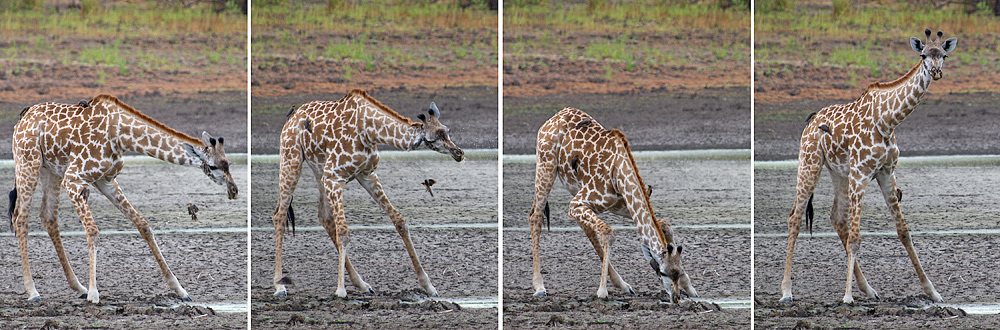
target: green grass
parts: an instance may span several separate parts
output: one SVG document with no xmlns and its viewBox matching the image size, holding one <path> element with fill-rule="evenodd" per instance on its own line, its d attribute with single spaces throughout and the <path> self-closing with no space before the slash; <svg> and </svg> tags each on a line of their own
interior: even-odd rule
<svg viewBox="0 0 1000 330">
<path fill-rule="evenodd" d="M 567 30 L 579 32 L 595 32 L 608 33 L 630 31 L 639 29 L 649 32 L 675 32 L 687 30 L 710 29 L 718 31 L 736 31 L 745 30 L 748 26 L 750 13 L 744 10 L 732 9 L 722 9 L 713 4 L 701 3 L 664 4 L 660 1 L 629 1 L 606 6 L 601 10 L 590 10 L 585 4 L 569 5 L 554 2 L 535 5 L 520 5 L 504 6 L 504 29 L 520 29 L 544 26 L 556 30 Z"/>
<path fill-rule="evenodd" d="M 146 2 L 123 5 L 105 6 L 90 14 L 83 14 L 78 10 L 66 10 L 56 13 L 54 9 L 41 6 L 32 9 L 0 11 L 0 34 L 9 35 L 50 35 L 66 37 L 77 37 L 84 36 L 94 38 L 119 37 L 137 38 L 164 37 L 191 34 L 213 34 L 246 33 L 246 17 L 238 12 L 228 11 L 218 14 L 206 7 L 185 8 L 170 6 L 156 2 Z"/>
<path fill-rule="evenodd" d="M 293 3 L 286 4 L 282 3 L 271 4 L 264 1 L 254 1 L 251 8 L 253 29 L 259 31 L 283 29 L 297 31 L 337 31 L 343 33 L 374 33 L 391 32 L 417 34 L 424 30 L 435 29 L 496 29 L 498 23 L 497 12 L 479 6 L 463 9 L 454 5 L 421 3 L 414 3 L 406 1 L 385 1 L 377 3 L 361 2 L 354 4 L 343 4 L 337 10 L 331 11 L 326 10 L 324 5 Z"/>
</svg>

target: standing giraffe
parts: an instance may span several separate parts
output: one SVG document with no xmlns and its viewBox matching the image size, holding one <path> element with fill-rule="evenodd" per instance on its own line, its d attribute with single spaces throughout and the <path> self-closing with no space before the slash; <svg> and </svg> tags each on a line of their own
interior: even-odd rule
<svg viewBox="0 0 1000 330">
<path fill-rule="evenodd" d="M 953 38 L 944 40 L 941 30 L 932 38 L 930 30 L 926 30 L 927 42 L 923 43 L 917 38 L 910 38 L 910 46 L 921 55 L 921 61 L 902 77 L 892 82 L 871 84 L 860 98 L 849 104 L 828 106 L 812 116 L 801 136 L 795 205 L 788 218 L 789 234 L 784 275 L 781 286 L 783 303 L 792 301 L 791 284 L 791 269 L 794 246 L 804 214 L 811 221 L 811 201 L 814 187 L 824 165 L 830 170 L 835 192 L 831 220 L 847 253 L 847 273 L 844 303 L 853 303 L 852 279 L 856 278 L 859 289 L 872 298 L 880 298 L 863 276 L 857 257 L 860 246 L 860 221 L 862 201 L 868 182 L 876 179 L 896 225 L 898 236 L 904 246 L 915 269 L 924 291 L 934 302 L 943 300 L 923 271 L 912 244 L 911 237 L 898 203 L 902 194 L 897 188 L 894 171 L 899 155 L 893 131 L 917 106 L 932 81 L 942 78 L 941 68 L 946 57 L 956 46 L 957 40 Z"/>
<path fill-rule="evenodd" d="M 347 255 L 348 230 L 341 198 L 344 184 L 356 179 L 391 219 L 401 237 L 415 269 L 420 284 L 429 295 L 436 296 L 437 292 L 421 265 L 409 236 L 405 219 L 390 203 L 375 172 L 379 161 L 377 144 L 382 143 L 404 150 L 416 150 L 424 145 L 437 152 L 450 155 L 456 162 L 464 160 L 464 152 L 450 140 L 449 129 L 438 121 L 440 112 L 435 104 L 431 102 L 427 117 L 422 113 L 417 117 L 424 123 L 417 123 L 400 115 L 359 89 L 355 89 L 337 102 L 315 101 L 294 109 L 282 130 L 280 144 L 279 198 L 273 217 L 276 244 L 274 285 L 276 289 L 275 296 L 287 296 L 286 286 L 293 284 L 289 278 L 283 277 L 281 256 L 282 242 L 289 220 L 294 227 L 294 218 L 290 203 L 304 163 L 309 165 L 319 183 L 320 196 L 319 207 L 319 218 L 338 251 L 339 264 L 336 296 L 347 297 L 344 275 L 346 270 L 354 286 L 364 291 L 375 292 L 354 269 Z"/>
<path fill-rule="evenodd" d="M 600 282 L 596 295 L 600 298 L 607 298 L 608 293 L 606 284 L 608 276 L 617 288 L 634 295 L 634 290 L 621 277 L 610 263 L 610 249 L 615 240 L 612 228 L 596 216 L 601 213 L 609 212 L 633 219 L 639 230 L 642 252 L 660 278 L 672 301 L 679 301 L 681 289 L 694 298 L 697 294 L 681 264 L 681 245 L 674 247 L 672 231 L 667 221 L 655 217 L 649 199 L 649 191 L 640 176 L 625 135 L 618 130 L 606 130 L 589 115 L 580 110 L 566 107 L 548 120 L 539 130 L 537 141 L 537 158 L 534 199 L 529 219 L 531 229 L 533 264 L 533 286 L 536 296 L 546 296 L 541 273 L 539 251 L 543 213 L 547 216 L 547 198 L 557 176 L 573 197 L 570 203 L 569 217 L 577 221 L 591 242 L 602 262 Z"/>
<path fill-rule="evenodd" d="M 86 185 L 92 185 L 132 221 L 149 246 L 170 288 L 186 301 L 192 300 L 168 267 L 156 243 L 149 225 L 129 203 L 115 179 L 125 164 L 121 155 L 127 151 L 137 152 L 175 164 L 199 167 L 218 185 L 226 184 L 229 199 L 237 199 L 238 191 L 229 171 L 229 162 L 224 151 L 224 138 L 215 139 L 203 132 L 204 142 L 172 129 L 109 95 L 99 95 L 91 101 L 74 104 L 43 103 L 26 108 L 14 128 L 13 141 L 13 152 L 15 163 L 16 187 L 11 193 L 10 210 L 20 249 L 25 288 L 29 301 L 40 301 L 40 296 L 34 285 L 29 266 L 27 251 L 28 215 L 31 198 L 37 184 L 41 184 L 42 197 L 41 216 L 44 225 L 54 245 L 69 285 L 90 302 L 99 303 L 100 296 L 96 284 L 96 261 L 99 233 L 88 205 L 90 191 Z M 57 217 L 60 189 L 66 191 L 85 229 L 89 253 L 89 288 L 83 287 L 69 265 L 60 237 Z"/>
</svg>

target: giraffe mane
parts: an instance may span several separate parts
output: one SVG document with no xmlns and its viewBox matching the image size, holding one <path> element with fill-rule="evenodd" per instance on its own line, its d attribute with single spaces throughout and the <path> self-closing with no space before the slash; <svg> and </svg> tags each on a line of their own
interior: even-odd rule
<svg viewBox="0 0 1000 330">
<path fill-rule="evenodd" d="M 654 230 L 659 238 L 665 250 L 668 243 L 657 218 L 655 217 L 649 197 L 648 191 L 646 191 L 646 185 L 640 174 L 627 139 L 624 133 L 617 129 L 611 129 L 608 133 L 617 138 L 623 145 L 634 173 L 639 182 L 638 183 L 640 190 L 653 224 Z"/>
<path fill-rule="evenodd" d="M 865 91 L 862 95 L 863 96 L 871 92 L 875 91 L 892 89 L 897 87 L 901 85 L 906 81 L 910 79 L 918 70 L 922 64 L 922 61 L 912 68 L 903 76 L 895 80 L 888 82 L 875 82 L 869 85 Z"/>
<path fill-rule="evenodd" d="M 205 147 L 205 145 L 202 141 L 184 133 L 178 131 L 172 128 L 135 109 L 114 96 L 106 94 L 101 94 L 90 101 L 91 106 L 105 101 L 110 103 L 145 122 L 170 134 L 185 142 L 186 142 L 198 147 Z"/>
<path fill-rule="evenodd" d="M 361 97 L 377 107 L 379 109 L 386 114 L 409 125 L 416 127 L 422 126 L 424 124 L 415 122 L 408 118 L 401 115 L 392 109 L 367 94 L 366 90 L 358 89 L 354 89 L 339 101 L 341 102 L 354 97 Z"/>
</svg>

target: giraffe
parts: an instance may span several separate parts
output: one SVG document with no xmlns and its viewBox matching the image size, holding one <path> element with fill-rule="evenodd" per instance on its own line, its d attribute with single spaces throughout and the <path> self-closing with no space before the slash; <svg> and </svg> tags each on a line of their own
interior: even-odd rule
<svg viewBox="0 0 1000 330">
<path fill-rule="evenodd" d="M 835 192 L 831 221 L 841 240 L 847 255 L 847 268 L 846 287 L 843 302 L 849 304 L 855 302 L 852 293 L 852 279 L 856 279 L 860 290 L 870 298 L 878 299 L 879 295 L 868 283 L 861 270 L 857 255 L 860 249 L 860 221 L 862 202 L 868 182 L 876 180 L 896 225 L 898 236 L 910 258 L 925 293 L 935 302 L 941 302 L 942 298 L 924 272 L 913 247 L 909 231 L 899 206 L 902 193 L 897 187 L 894 171 L 899 155 L 893 131 L 917 106 L 932 81 L 942 78 L 941 68 L 945 59 L 956 46 L 957 38 L 944 39 L 941 30 L 933 38 L 930 30 L 925 30 L 926 44 L 916 37 L 910 38 L 910 47 L 921 55 L 921 61 L 902 77 L 892 82 L 871 84 L 861 96 L 852 103 L 828 106 L 811 117 L 801 136 L 795 202 L 788 218 L 789 236 L 782 287 L 782 302 L 792 302 L 791 283 L 791 269 L 794 246 L 804 213 L 811 220 L 811 201 L 815 185 L 823 166 L 830 170 Z"/>
<path fill-rule="evenodd" d="M 608 276 L 618 289 L 634 294 L 634 290 L 620 276 L 610 262 L 610 249 L 615 240 L 613 229 L 596 216 L 601 213 L 609 212 L 633 219 L 639 230 L 642 252 L 663 283 L 673 302 L 679 301 L 681 289 L 694 298 L 697 294 L 681 263 L 682 245 L 673 246 L 673 234 L 668 222 L 655 217 L 649 199 L 649 190 L 640 176 L 625 135 L 617 129 L 606 130 L 592 117 L 580 110 L 567 107 L 560 111 L 542 125 L 537 136 L 537 156 L 534 199 L 529 219 L 531 229 L 533 268 L 533 285 L 535 297 L 547 295 L 540 269 L 540 237 L 543 213 L 547 215 L 547 200 L 556 176 L 574 197 L 570 203 L 569 217 L 577 221 L 592 244 L 602 263 L 597 297 L 604 299 L 608 297 L 607 282 Z"/>
<path fill-rule="evenodd" d="M 390 203 L 375 172 L 379 161 L 377 143 L 385 144 L 404 150 L 416 150 L 425 145 L 430 149 L 448 155 L 460 163 L 464 158 L 464 152 L 451 141 L 448 128 L 439 122 L 440 111 L 432 101 L 427 116 L 421 114 L 417 116 L 423 123 L 418 123 L 402 116 L 358 88 L 337 101 L 314 101 L 293 109 L 281 132 L 280 145 L 279 196 L 273 216 L 276 243 L 274 284 L 276 296 L 287 296 L 287 287 L 293 284 L 289 277 L 283 277 L 281 256 L 283 237 L 290 221 L 294 233 L 294 217 L 290 203 L 304 163 L 308 164 L 319 184 L 319 218 L 338 252 L 338 278 L 336 296 L 346 298 L 345 269 L 354 287 L 375 294 L 374 289 L 357 273 L 347 255 L 348 229 L 341 198 L 344 185 L 356 179 L 391 219 L 405 246 L 415 270 L 420 284 L 429 295 L 437 297 L 437 292 L 420 263 L 409 236 L 405 219 Z"/>
<path fill-rule="evenodd" d="M 133 108 L 111 95 L 102 94 L 89 101 L 76 104 L 41 103 L 24 109 L 14 129 L 13 140 L 13 152 L 15 163 L 16 187 L 11 193 L 10 213 L 20 249 L 25 288 L 29 301 L 41 301 L 31 275 L 27 253 L 28 213 L 32 196 L 37 185 L 41 184 L 42 200 L 40 217 L 53 243 L 70 287 L 94 304 L 101 302 L 96 283 L 97 251 L 99 244 L 99 232 L 88 205 L 90 191 L 87 186 L 91 185 L 131 220 L 149 246 L 170 288 L 187 302 L 191 298 L 168 267 L 156 243 L 149 225 L 127 200 L 116 179 L 124 165 L 122 154 L 127 151 L 137 152 L 175 164 L 199 167 L 217 184 L 226 185 L 228 198 L 237 199 L 238 190 L 229 171 L 229 163 L 224 150 L 224 138 L 215 139 L 207 133 L 202 133 L 202 141 L 170 128 Z M 57 213 L 61 188 L 66 191 L 85 229 L 89 256 L 89 287 L 83 287 L 71 268 L 60 237 Z"/>
</svg>

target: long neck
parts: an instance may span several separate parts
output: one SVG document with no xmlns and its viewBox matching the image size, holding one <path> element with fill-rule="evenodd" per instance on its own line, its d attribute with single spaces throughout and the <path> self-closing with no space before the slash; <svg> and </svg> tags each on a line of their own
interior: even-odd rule
<svg viewBox="0 0 1000 330">
<path fill-rule="evenodd" d="M 917 66 L 912 69 L 903 77 L 899 79 L 899 83 L 893 87 L 877 91 L 874 97 L 876 97 L 876 102 L 880 102 L 881 106 L 877 107 L 881 112 L 876 112 L 877 120 L 877 128 L 884 133 L 889 133 L 905 119 L 915 108 L 919 103 L 927 90 L 932 80 L 928 66 L 929 62 L 923 59 Z"/>
<path fill-rule="evenodd" d="M 415 150 L 420 148 L 420 146 L 415 147 L 416 143 L 421 137 L 422 130 L 399 118 L 388 114 L 374 107 L 362 107 L 360 115 L 363 120 L 363 125 L 364 136 L 373 144 L 377 143 L 386 144 L 402 150 Z"/>
<path fill-rule="evenodd" d="M 154 124 L 125 111 L 119 111 L 117 118 L 117 125 L 114 125 L 117 132 L 118 143 L 123 149 L 140 153 L 178 165 L 201 166 L 201 160 L 190 155 L 185 148 L 184 143 L 189 144 L 195 148 L 205 148 L 204 143 L 190 136 L 170 129 L 158 123 Z"/>
<path fill-rule="evenodd" d="M 649 201 L 645 186 L 641 179 L 631 157 L 622 157 L 623 158 L 617 169 L 616 189 L 625 198 L 626 204 L 633 219 L 639 231 L 643 244 L 651 249 L 654 255 L 659 255 L 665 248 L 664 243 L 671 243 L 672 239 L 664 235 L 661 231 L 652 211 L 652 207 Z"/>
</svg>

